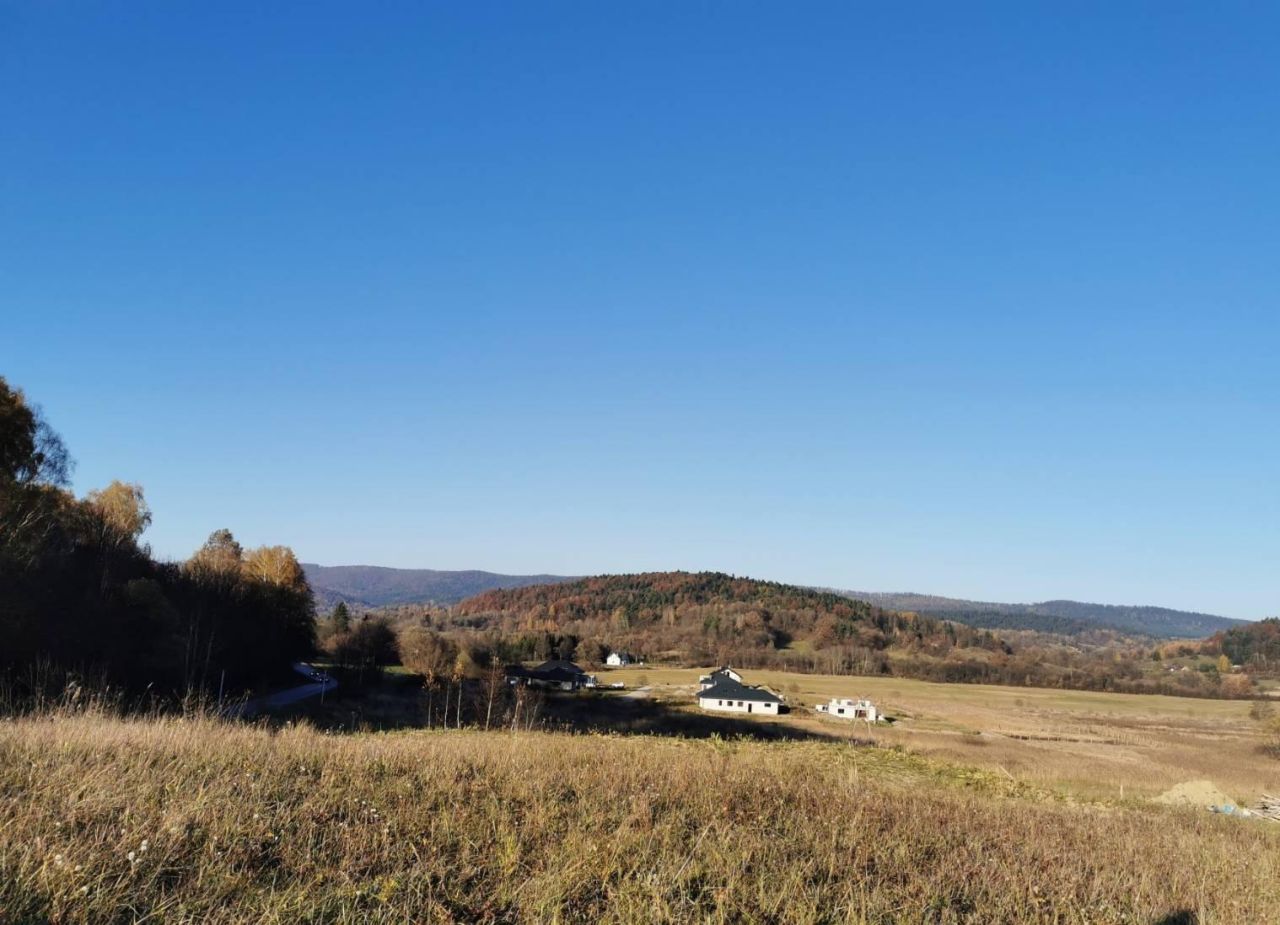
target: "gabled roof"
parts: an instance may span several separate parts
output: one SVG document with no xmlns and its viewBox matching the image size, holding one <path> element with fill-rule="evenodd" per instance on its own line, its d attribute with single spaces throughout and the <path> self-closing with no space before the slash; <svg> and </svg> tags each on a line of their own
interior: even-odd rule
<svg viewBox="0 0 1280 925">
<path fill-rule="evenodd" d="M 532 669 L 519 665 L 506 666 L 506 676 L 547 682 L 582 684 L 587 683 L 588 675 L 581 668 L 566 660 L 550 660 Z"/>
<path fill-rule="evenodd" d="M 740 673 L 728 666 L 723 666 L 714 670 L 707 675 L 700 676 L 700 681 L 727 679 L 735 680 L 734 675 L 741 677 Z"/>
<path fill-rule="evenodd" d="M 761 688 L 745 685 L 726 677 L 721 677 L 711 686 L 698 693 L 698 699 L 718 699 L 760 702 L 781 702 L 780 696 Z"/>
<path fill-rule="evenodd" d="M 556 671 L 565 672 L 578 675 L 585 675 L 585 672 L 579 666 L 565 659 L 551 659 L 539 665 L 533 670 L 537 672 L 549 672 Z"/>
</svg>

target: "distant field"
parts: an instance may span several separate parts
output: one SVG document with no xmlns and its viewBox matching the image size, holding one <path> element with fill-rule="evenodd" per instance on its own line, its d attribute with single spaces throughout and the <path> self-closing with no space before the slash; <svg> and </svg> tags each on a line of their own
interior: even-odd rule
<svg viewBox="0 0 1280 925">
<path fill-rule="evenodd" d="M 1209 778 L 1236 800 L 1251 801 L 1262 792 L 1280 791 L 1280 762 L 1259 753 L 1259 726 L 1249 718 L 1249 702 L 963 684 L 944 684 L 893 678 L 813 675 L 764 670 L 743 670 L 747 683 L 764 684 L 785 695 L 795 712 L 776 719 L 757 720 L 825 730 L 841 730 L 888 745 L 899 745 L 915 753 L 1004 772 L 1032 783 L 1088 798 L 1150 797 L 1188 779 Z M 698 676 L 707 670 L 640 667 L 602 672 L 601 681 L 622 680 L 630 687 L 648 683 L 656 696 L 692 704 Z M 892 726 L 867 727 L 813 715 L 811 705 L 834 696 L 869 697 L 896 719 Z"/>
<path fill-rule="evenodd" d="M 517 923 L 970 923 L 1013 922 L 1249 925 L 1280 920 L 1280 826 L 1155 807 L 1095 806 L 1074 802 L 1005 775 L 838 741 L 776 743 L 526 732 L 414 731 L 391 734 L 326 735 L 301 726 L 272 730 L 204 719 L 118 719 L 103 715 L 67 715 L 0 721 L 0 923 L 105 923 Z"/>
</svg>

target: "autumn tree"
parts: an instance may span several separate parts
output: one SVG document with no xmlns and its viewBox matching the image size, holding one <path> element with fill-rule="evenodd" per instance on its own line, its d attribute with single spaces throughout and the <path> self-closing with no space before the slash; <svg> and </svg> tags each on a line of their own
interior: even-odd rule
<svg viewBox="0 0 1280 925">
<path fill-rule="evenodd" d="M 447 637 L 415 625 L 400 632 L 398 641 L 401 663 L 412 672 L 426 676 L 430 674 L 441 676 L 448 674 L 459 655 L 457 646 Z"/>
<path fill-rule="evenodd" d="M 1248 697 L 1252 694 L 1254 689 L 1253 684 L 1247 675 L 1241 674 L 1231 674 L 1222 676 L 1220 687 L 1220 691 L 1223 696 L 1233 698 L 1243 698 Z"/>
<path fill-rule="evenodd" d="M 141 486 L 116 480 L 110 483 L 105 489 L 92 491 L 87 495 L 84 506 L 88 516 L 89 528 L 100 557 L 100 585 L 104 593 L 110 583 L 111 575 L 120 560 L 139 554 L 138 541 L 153 519 Z"/>
<path fill-rule="evenodd" d="M 422 676 L 424 690 L 426 694 L 428 723 L 432 723 L 435 694 L 442 681 L 447 679 L 458 656 L 457 646 L 447 637 L 416 624 L 399 632 L 398 643 L 401 664 L 411 671 Z M 446 724 L 447 720 L 447 706 L 450 693 L 446 689 Z"/>
<path fill-rule="evenodd" d="M 142 487 L 134 483 L 125 483 L 117 480 L 112 482 L 104 489 L 89 492 L 85 502 L 99 520 L 101 543 L 119 546 L 134 543 L 151 523 L 152 514 L 145 500 Z"/>
<path fill-rule="evenodd" d="M 245 552 L 230 530 L 218 529 L 185 563 L 182 570 L 192 584 L 187 661 L 190 683 L 203 686 L 227 665 L 236 665 L 235 674 L 269 674 L 273 665 L 310 654 L 315 645 L 314 602 L 305 574 L 291 549 L 283 546 L 265 546 Z"/>
<path fill-rule="evenodd" d="M 239 580 L 243 558 L 243 548 L 235 539 L 231 531 L 224 528 L 213 531 L 203 545 L 185 563 L 186 570 L 202 581 L 224 583 L 234 583 Z"/>
<path fill-rule="evenodd" d="M 244 575 L 251 580 L 259 581 L 273 586 L 298 589 L 308 585 L 305 573 L 290 547 L 276 545 L 256 548 L 244 555 L 242 566 Z"/>
</svg>

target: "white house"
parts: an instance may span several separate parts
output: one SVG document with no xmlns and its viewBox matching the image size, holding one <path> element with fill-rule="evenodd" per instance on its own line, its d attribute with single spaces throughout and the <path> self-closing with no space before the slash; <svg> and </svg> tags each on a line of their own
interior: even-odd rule
<svg viewBox="0 0 1280 925">
<path fill-rule="evenodd" d="M 779 714 L 781 706 L 781 696 L 762 688 L 745 685 L 730 677 L 724 676 L 704 688 L 697 694 L 700 709 L 712 711 L 775 715 Z"/>
<path fill-rule="evenodd" d="M 729 680 L 741 684 L 743 679 L 741 674 L 728 666 L 722 666 L 708 675 L 700 676 L 699 682 L 701 690 L 705 690 L 722 680 Z"/>
<path fill-rule="evenodd" d="M 877 722 L 880 716 L 874 704 L 866 699 L 854 700 L 846 698 L 833 698 L 827 703 L 815 706 L 816 712 L 850 720 L 860 719 L 872 723 Z"/>
<path fill-rule="evenodd" d="M 637 660 L 629 653 L 623 652 L 611 651 L 606 659 L 606 664 L 611 667 L 624 667 L 629 665 Z"/>
</svg>

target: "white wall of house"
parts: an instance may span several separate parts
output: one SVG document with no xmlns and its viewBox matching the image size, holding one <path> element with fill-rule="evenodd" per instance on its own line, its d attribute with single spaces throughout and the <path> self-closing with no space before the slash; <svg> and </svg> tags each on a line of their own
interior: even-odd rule
<svg viewBox="0 0 1280 925">
<path fill-rule="evenodd" d="M 702 709 L 710 711 L 778 715 L 779 702 L 774 702 L 727 700 L 719 698 L 699 697 L 699 704 Z"/>
<path fill-rule="evenodd" d="M 870 722 L 878 721 L 879 714 L 874 704 L 866 700 L 857 700 L 838 698 L 832 698 L 828 703 L 817 705 L 817 711 L 841 719 L 856 720 L 864 720 Z"/>
<path fill-rule="evenodd" d="M 606 659 L 606 664 L 610 666 L 617 667 L 624 666 L 630 663 L 630 658 L 615 652 L 611 652 Z"/>
</svg>

